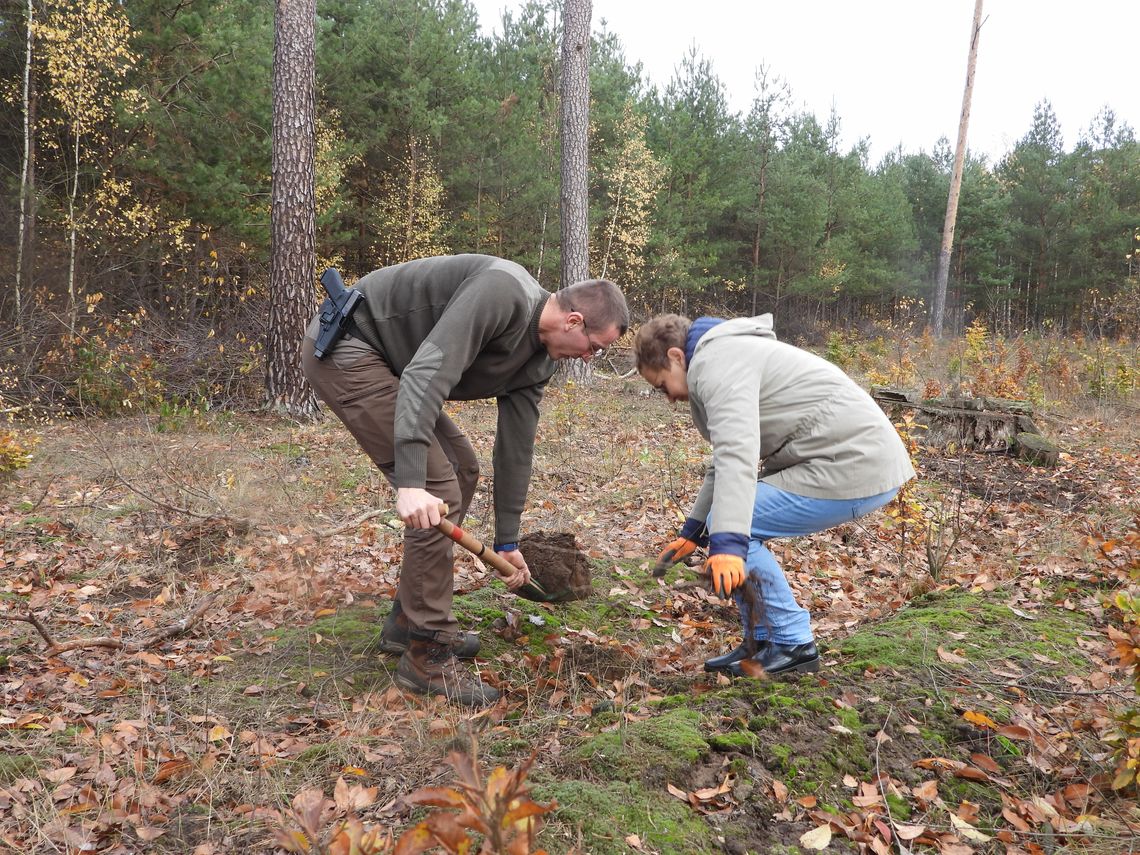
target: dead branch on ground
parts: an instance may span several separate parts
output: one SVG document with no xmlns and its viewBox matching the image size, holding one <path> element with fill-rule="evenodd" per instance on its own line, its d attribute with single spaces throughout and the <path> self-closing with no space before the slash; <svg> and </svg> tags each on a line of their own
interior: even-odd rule
<svg viewBox="0 0 1140 855">
<path fill-rule="evenodd" d="M 317 530 L 312 533 L 319 538 L 325 538 L 346 532 L 364 523 L 365 522 L 392 511 L 392 508 L 382 508 L 378 509 L 373 509 L 349 521 L 330 528 Z"/>
<path fill-rule="evenodd" d="M 0 619 L 25 622 L 33 626 L 48 645 L 44 655 L 53 656 L 76 649 L 99 647 L 119 650 L 130 653 L 135 653 L 155 647 L 162 643 L 186 632 L 199 621 L 215 602 L 219 594 L 215 593 L 208 596 L 185 617 L 173 624 L 155 632 L 138 642 L 132 642 L 108 636 L 73 639 L 57 643 L 42 621 L 29 610 L 26 614 L 0 614 Z"/>
</svg>

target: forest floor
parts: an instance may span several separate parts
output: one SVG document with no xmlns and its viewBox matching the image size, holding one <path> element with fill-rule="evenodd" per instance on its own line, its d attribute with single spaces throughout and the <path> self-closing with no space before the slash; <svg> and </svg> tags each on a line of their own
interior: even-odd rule
<svg viewBox="0 0 1140 855">
<path fill-rule="evenodd" d="M 730 679 L 705 674 L 701 661 L 738 643 L 737 608 L 702 589 L 685 566 L 655 580 L 649 568 L 695 496 L 707 451 L 683 406 L 671 406 L 640 383 L 609 378 L 587 388 L 554 388 L 545 399 L 524 532 L 571 532 L 591 561 L 593 596 L 552 606 L 511 595 L 477 559 L 457 551 L 455 613 L 483 639 L 477 669 L 504 693 L 498 705 L 475 712 L 404 692 L 392 681 L 397 659 L 377 651 L 379 632 L 398 578 L 402 540 L 389 489 L 336 420 L 303 426 L 262 415 L 170 413 L 162 417 L 62 423 L 45 430 L 32 465 L 0 485 L 0 747 L 0 846 L 23 852 L 259 853 L 276 851 L 278 832 L 301 821 L 290 807 L 298 793 L 321 790 L 327 798 L 310 819 L 330 834 L 349 807 L 366 826 L 402 832 L 431 814 L 406 798 L 419 788 L 452 786 L 451 752 L 464 752 L 485 776 L 496 767 L 525 772 L 534 802 L 556 802 L 534 844 L 552 853 L 875 852 L 1117 853 L 1140 850 L 1140 810 L 1111 789 L 1113 715 L 1136 704 L 1130 673 L 1111 657 L 1105 602 L 1137 559 L 1140 430 L 1133 409 L 1073 408 L 1044 419 L 1049 437 L 1067 450 L 1057 469 L 1036 468 L 1007 456 L 917 448 L 918 478 L 906 502 L 853 524 L 772 545 L 802 602 L 810 608 L 824 657 L 820 673 L 789 680 Z M 477 447 L 485 473 L 465 528 L 489 540 L 493 402 L 448 406 Z"/>
</svg>

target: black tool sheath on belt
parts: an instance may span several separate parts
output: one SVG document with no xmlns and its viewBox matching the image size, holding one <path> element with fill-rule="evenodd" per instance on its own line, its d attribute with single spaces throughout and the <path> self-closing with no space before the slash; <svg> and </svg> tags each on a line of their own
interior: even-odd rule
<svg viewBox="0 0 1140 855">
<path fill-rule="evenodd" d="M 346 288 L 338 271 L 333 268 L 327 268 L 319 279 L 328 296 L 322 303 L 319 318 L 319 330 L 314 349 L 314 356 L 319 360 L 323 359 L 347 333 L 356 334 L 377 351 L 382 351 L 378 344 L 352 321 L 352 316 L 364 297 L 358 290 Z"/>
</svg>

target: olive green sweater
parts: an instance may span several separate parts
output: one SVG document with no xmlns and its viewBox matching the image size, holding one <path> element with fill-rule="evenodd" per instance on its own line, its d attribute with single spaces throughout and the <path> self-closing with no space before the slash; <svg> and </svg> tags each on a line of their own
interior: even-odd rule
<svg viewBox="0 0 1140 855">
<path fill-rule="evenodd" d="M 381 345 L 384 359 L 400 380 L 394 430 L 396 487 L 424 487 L 427 453 L 444 400 L 496 399 L 499 410 L 493 455 L 496 544 L 518 541 L 519 521 L 529 486 L 540 399 L 556 367 L 537 337 L 539 317 L 550 295 L 518 264 L 490 256 L 468 254 L 420 259 L 373 271 L 354 285 L 365 297 L 352 320 Z"/>
</svg>

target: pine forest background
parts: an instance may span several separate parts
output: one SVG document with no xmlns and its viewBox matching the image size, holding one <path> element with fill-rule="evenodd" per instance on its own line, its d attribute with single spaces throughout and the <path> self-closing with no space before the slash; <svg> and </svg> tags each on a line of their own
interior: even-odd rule
<svg viewBox="0 0 1140 855">
<path fill-rule="evenodd" d="M 0 260 L 7 284 L 0 301 L 0 357 L 6 398 L 109 411 L 173 398 L 223 406 L 261 395 L 269 258 L 272 4 L 242 0 L 6 0 L 0 8 L 1 165 Z M 930 151 L 896 151 L 870 164 L 867 143 L 840 149 L 841 115 L 817 116 L 795 110 L 795 82 L 761 68 L 750 112 L 732 113 L 714 65 L 694 47 L 665 88 L 651 87 L 618 38 L 595 21 L 590 70 L 590 272 L 619 282 L 639 320 L 660 311 L 733 315 L 773 311 L 784 338 L 819 342 L 830 330 L 874 327 L 921 331 L 934 279 L 953 156 L 948 140 L 932 140 Z M 482 252 L 517 260 L 553 291 L 559 275 L 559 2 L 533 0 L 492 37 L 481 35 L 475 10 L 460 0 L 321 0 L 317 7 L 317 266 L 337 265 L 349 281 L 375 268 L 431 253 Z M 996 163 L 970 155 L 966 161 L 947 300 L 947 328 L 954 334 L 979 321 L 997 335 L 1050 332 L 1098 336 L 1134 334 L 1140 312 L 1140 144 L 1107 104 L 1083 129 L 1061 129 L 1048 101 L 1041 101 L 1015 147 Z"/>
</svg>

